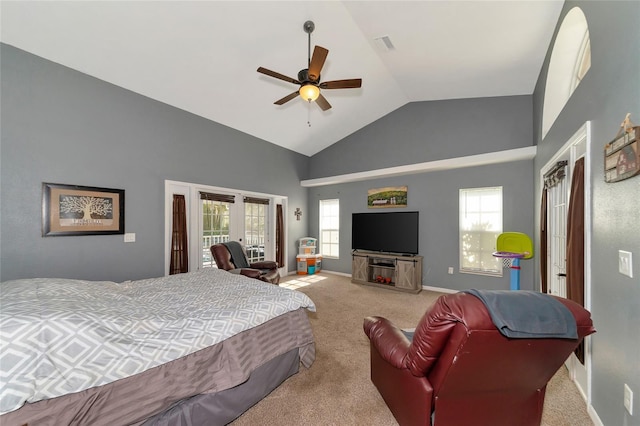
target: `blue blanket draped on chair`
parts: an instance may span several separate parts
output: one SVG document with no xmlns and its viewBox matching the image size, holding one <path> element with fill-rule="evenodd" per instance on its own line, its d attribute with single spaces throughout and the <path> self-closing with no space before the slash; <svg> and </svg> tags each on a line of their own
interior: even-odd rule
<svg viewBox="0 0 640 426">
<path fill-rule="evenodd" d="M 231 255 L 231 259 L 236 268 L 248 268 L 250 267 L 243 249 L 239 243 L 235 241 L 228 242 L 223 243 L 229 251 Z"/>
<path fill-rule="evenodd" d="M 485 305 L 495 325 L 503 335 L 512 338 L 560 338 L 577 339 L 577 328 L 575 319 L 571 312 L 561 303 L 549 295 L 537 292 L 521 290 L 516 291 L 496 290 L 483 290 L 471 289 L 464 292 L 479 298 Z"/>
</svg>

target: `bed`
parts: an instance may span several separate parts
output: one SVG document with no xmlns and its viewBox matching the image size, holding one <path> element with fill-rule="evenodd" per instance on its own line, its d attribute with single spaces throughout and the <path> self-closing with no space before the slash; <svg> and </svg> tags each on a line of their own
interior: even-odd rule
<svg viewBox="0 0 640 426">
<path fill-rule="evenodd" d="M 158 278 L 120 283 L 61 279 L 28 279 L 2 282 L 0 291 L 0 424 L 9 425 L 209 425 L 229 423 L 297 371 L 300 364 L 309 368 L 315 359 L 315 344 L 306 311 L 316 311 L 313 302 L 305 294 L 213 268 L 200 271 Z"/>
</svg>

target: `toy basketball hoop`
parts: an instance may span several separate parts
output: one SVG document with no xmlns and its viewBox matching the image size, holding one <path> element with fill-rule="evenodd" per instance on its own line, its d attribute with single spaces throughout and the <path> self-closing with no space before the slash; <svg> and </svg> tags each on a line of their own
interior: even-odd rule
<svg viewBox="0 0 640 426">
<path fill-rule="evenodd" d="M 529 259 L 533 257 L 533 247 L 531 239 L 525 234 L 514 232 L 508 232 L 499 235 L 496 242 L 496 247 L 498 251 L 494 252 L 493 257 L 502 258 L 504 269 L 508 268 L 511 270 L 510 279 L 510 290 L 520 290 L 520 259 Z"/>
<path fill-rule="evenodd" d="M 521 259 L 525 256 L 523 253 L 505 252 L 501 251 L 492 253 L 493 257 L 501 258 L 503 263 L 503 268 L 506 269 L 512 268 L 514 259 Z"/>
</svg>

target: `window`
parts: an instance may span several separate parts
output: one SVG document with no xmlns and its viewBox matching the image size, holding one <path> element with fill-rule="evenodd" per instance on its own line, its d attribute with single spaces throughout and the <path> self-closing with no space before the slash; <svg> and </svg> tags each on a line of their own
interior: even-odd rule
<svg viewBox="0 0 640 426">
<path fill-rule="evenodd" d="M 336 258 L 339 257 L 339 199 L 331 199 L 329 200 L 320 200 L 319 219 L 320 217 L 320 252 L 323 256 Z"/>
<path fill-rule="evenodd" d="M 576 69 L 573 75 L 572 92 L 577 87 L 584 77 L 590 68 L 591 64 L 591 54 L 589 33 L 587 29 L 584 35 L 584 38 L 581 44 L 577 60 L 575 65 Z"/>
<path fill-rule="evenodd" d="M 495 258 L 492 254 L 496 249 L 496 239 L 502 231 L 502 187 L 489 187 L 485 188 L 460 189 L 459 196 L 459 214 L 460 272 L 502 276 L 502 264 L 500 258 Z"/>
<path fill-rule="evenodd" d="M 575 7 L 566 14 L 558 31 L 552 50 L 547 73 L 543 105 L 542 128 L 542 138 L 545 137 L 576 88 L 588 71 L 591 65 L 591 54 L 589 30 L 585 15 L 579 7 Z"/>
</svg>

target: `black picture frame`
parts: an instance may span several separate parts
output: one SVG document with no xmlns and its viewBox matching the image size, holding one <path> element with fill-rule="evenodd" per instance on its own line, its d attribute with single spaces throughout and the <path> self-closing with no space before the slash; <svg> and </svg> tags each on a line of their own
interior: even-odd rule
<svg viewBox="0 0 640 426">
<path fill-rule="evenodd" d="M 120 189 L 51 183 L 43 182 L 42 187 L 42 237 L 57 236 L 103 235 L 124 234 L 125 228 L 125 196 L 125 191 Z"/>
</svg>

